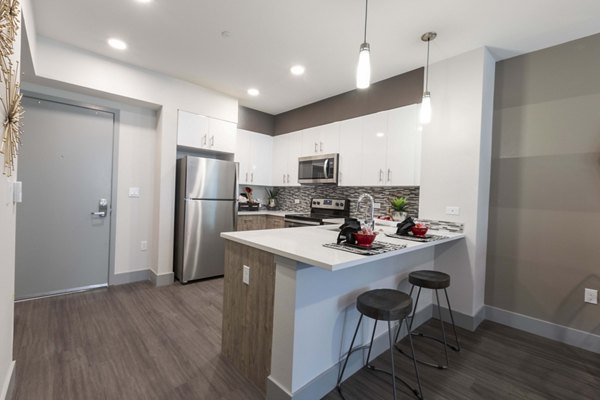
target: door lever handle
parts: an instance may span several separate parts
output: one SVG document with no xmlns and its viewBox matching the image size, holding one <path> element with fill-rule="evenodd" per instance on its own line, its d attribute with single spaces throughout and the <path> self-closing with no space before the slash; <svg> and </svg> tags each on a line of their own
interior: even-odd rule
<svg viewBox="0 0 600 400">
<path fill-rule="evenodd" d="M 93 216 L 104 217 L 106 216 L 106 212 L 102 211 L 98 211 L 100 212 L 91 212 L 92 217 Z"/>
</svg>

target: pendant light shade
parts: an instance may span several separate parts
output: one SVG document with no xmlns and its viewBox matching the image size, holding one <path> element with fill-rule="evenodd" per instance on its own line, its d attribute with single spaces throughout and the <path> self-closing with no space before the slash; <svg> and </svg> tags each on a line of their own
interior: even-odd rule
<svg viewBox="0 0 600 400">
<path fill-rule="evenodd" d="M 430 42 L 436 38 L 437 34 L 434 32 L 427 32 L 421 36 L 421 40 L 427 42 L 427 59 L 425 73 L 425 88 L 422 100 L 420 111 L 420 121 L 421 125 L 430 124 L 432 115 L 431 99 L 431 95 L 428 88 L 429 68 L 429 58 Z"/>
<path fill-rule="evenodd" d="M 356 74 L 356 87 L 360 89 L 364 89 L 370 86 L 371 69 L 370 60 L 370 48 L 368 43 L 363 43 L 360 48 L 359 57 Z"/>
<path fill-rule="evenodd" d="M 364 38 L 363 42 L 360 47 L 359 54 L 359 58 L 356 73 L 356 87 L 359 89 L 364 89 L 370 86 L 371 71 L 370 56 L 370 46 L 366 39 L 367 26 L 367 22 L 368 0 L 366 0 L 365 15 L 364 34 Z"/>
</svg>

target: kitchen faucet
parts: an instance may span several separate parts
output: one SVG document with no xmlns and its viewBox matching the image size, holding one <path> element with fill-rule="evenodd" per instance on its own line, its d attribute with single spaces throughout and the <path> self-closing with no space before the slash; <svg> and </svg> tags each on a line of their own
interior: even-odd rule
<svg viewBox="0 0 600 400">
<path fill-rule="evenodd" d="M 365 198 L 369 200 L 370 204 L 370 220 L 369 217 L 367 214 L 367 218 L 365 218 L 364 223 L 372 229 L 374 229 L 375 222 L 374 219 L 374 200 L 373 198 L 370 194 L 364 193 L 359 196 L 359 197 L 357 201 L 357 212 L 360 212 L 360 207 L 361 203 Z"/>
</svg>

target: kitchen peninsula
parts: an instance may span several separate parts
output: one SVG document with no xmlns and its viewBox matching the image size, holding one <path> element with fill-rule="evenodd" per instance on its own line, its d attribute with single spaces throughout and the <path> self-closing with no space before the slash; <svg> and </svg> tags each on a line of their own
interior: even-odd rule
<svg viewBox="0 0 600 400">
<path fill-rule="evenodd" d="M 381 230 L 376 242 L 407 246 L 400 249 L 370 256 L 364 256 L 323 246 L 335 242 L 338 234 L 337 224 L 325 226 L 224 233 L 220 234 L 226 240 L 225 277 L 223 312 L 222 355 L 233 365 L 265 392 L 268 399 L 318 399 L 335 387 L 338 371 L 338 364 L 349 344 L 358 316 L 354 306 L 356 297 L 364 291 L 374 288 L 397 288 L 408 291 L 405 280 L 409 272 L 416 269 L 434 269 L 434 246 L 452 246 L 465 236 L 461 233 L 438 231 L 432 233 L 445 237 L 435 241 L 423 243 L 387 237 L 384 233 L 394 233 L 394 227 L 376 227 Z M 372 325 L 364 324 L 358 342 L 365 343 Z M 353 371 L 359 368 L 361 357 L 357 356 L 348 368 Z M 373 350 L 378 353 L 384 350 L 377 340 Z M 431 303 L 430 299 L 421 303 L 419 310 L 426 308 Z M 376 337 L 382 336 L 387 331 L 378 329 Z"/>
</svg>

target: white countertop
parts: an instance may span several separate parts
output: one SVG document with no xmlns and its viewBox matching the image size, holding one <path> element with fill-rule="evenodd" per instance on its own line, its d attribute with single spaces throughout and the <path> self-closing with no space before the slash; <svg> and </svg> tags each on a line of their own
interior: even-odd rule
<svg viewBox="0 0 600 400">
<path fill-rule="evenodd" d="M 448 236 L 444 239 L 424 243 L 387 237 L 383 233 L 395 233 L 395 227 L 377 226 L 376 230 L 382 230 L 375 241 L 399 244 L 406 244 L 406 248 L 377 255 L 365 256 L 322 246 L 327 243 L 335 243 L 339 232 L 338 225 L 324 225 L 322 226 L 263 230 L 221 233 L 221 237 L 239 243 L 307 264 L 312 265 L 331 271 L 335 271 L 386 258 L 391 257 L 464 238 L 464 234 L 453 233 L 444 231 L 431 231 L 427 233 Z"/>
</svg>

